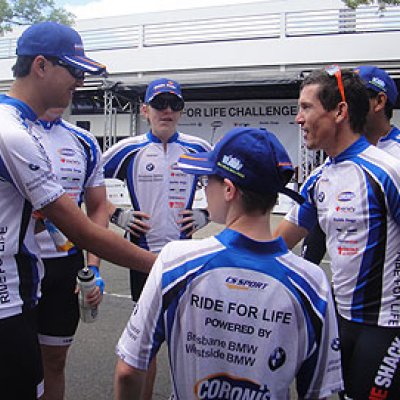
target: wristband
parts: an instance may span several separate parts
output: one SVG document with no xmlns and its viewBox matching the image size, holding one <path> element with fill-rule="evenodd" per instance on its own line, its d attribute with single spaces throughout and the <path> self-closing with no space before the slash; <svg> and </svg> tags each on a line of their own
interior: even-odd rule
<svg viewBox="0 0 400 400">
<path fill-rule="evenodd" d="M 120 215 L 123 211 L 123 209 L 121 208 L 116 208 L 114 212 L 111 216 L 110 218 L 110 222 L 114 223 L 114 224 L 118 225 L 118 219 Z"/>
<path fill-rule="evenodd" d="M 94 274 L 96 279 L 96 286 L 98 286 L 100 290 L 101 294 L 103 294 L 105 285 L 105 283 L 101 276 L 100 275 L 99 269 L 97 266 L 93 265 L 88 265 L 88 268 L 93 271 Z"/>
</svg>

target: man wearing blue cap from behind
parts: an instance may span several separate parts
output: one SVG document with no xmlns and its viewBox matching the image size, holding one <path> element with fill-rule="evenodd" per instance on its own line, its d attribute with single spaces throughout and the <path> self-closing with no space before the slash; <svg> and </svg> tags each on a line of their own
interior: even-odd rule
<svg viewBox="0 0 400 400">
<path fill-rule="evenodd" d="M 358 74 L 366 86 L 370 100 L 370 107 L 363 133 L 371 143 L 393 155 L 398 159 L 400 155 L 399 151 L 400 139 L 400 130 L 396 127 L 391 125 L 391 119 L 393 115 L 393 110 L 396 104 L 398 96 L 397 86 L 391 77 L 382 69 L 368 65 L 363 65 L 354 70 Z"/>
<path fill-rule="evenodd" d="M 49 157 L 41 144 L 34 127 L 35 120 L 51 107 L 67 107 L 75 89 L 82 85 L 85 73 L 99 74 L 105 71 L 104 66 L 86 57 L 79 34 L 72 28 L 52 22 L 44 22 L 32 26 L 24 31 L 17 44 L 17 59 L 13 70 L 15 79 L 8 94 L 0 96 L 0 224 L 0 341 L 1 345 L 0 380 L 1 398 L 32 400 L 41 396 L 43 392 L 43 372 L 37 334 L 36 308 L 40 294 L 40 284 L 43 277 L 43 267 L 37 242 L 34 237 L 35 225 L 31 212 L 38 211 L 58 227 L 75 244 L 117 264 L 137 268 L 148 272 L 154 259 L 152 254 L 128 243 L 118 235 L 92 222 L 69 197 L 57 180 Z"/>
<path fill-rule="evenodd" d="M 181 156 L 178 166 L 183 172 L 200 176 L 200 180 L 205 186 L 211 220 L 225 225 L 226 229 L 216 236 L 194 241 L 173 242 L 165 246 L 158 257 L 131 318 L 117 345 L 118 360 L 115 378 L 115 392 L 117 400 L 138 399 L 144 372 L 164 340 L 168 344 L 174 399 L 289 399 L 289 387 L 296 378 L 299 399 L 321 399 L 342 389 L 339 342 L 334 307 L 329 282 L 321 269 L 290 252 L 281 238 L 273 239 L 270 230 L 270 213 L 276 202 L 278 192 L 292 194 L 285 186 L 291 178 L 294 171 L 288 155 L 276 137 L 268 131 L 252 128 L 236 128 L 227 133 L 211 152 Z"/>
</svg>

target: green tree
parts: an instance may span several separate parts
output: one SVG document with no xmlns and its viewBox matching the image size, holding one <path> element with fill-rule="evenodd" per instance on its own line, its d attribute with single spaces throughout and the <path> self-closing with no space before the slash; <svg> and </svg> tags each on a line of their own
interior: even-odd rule
<svg viewBox="0 0 400 400">
<path fill-rule="evenodd" d="M 400 5 L 400 0 L 342 0 L 348 7 L 354 9 L 361 5 L 372 5 L 376 4 L 380 7 L 378 8 L 384 9 L 386 5 Z"/>
<path fill-rule="evenodd" d="M 0 35 L 12 30 L 13 26 L 24 25 L 30 25 L 34 23 L 51 20 L 54 21 L 69 25 L 73 24 L 75 19 L 75 15 L 67 11 L 61 7 L 56 7 L 54 0 L 0 0 Z"/>
</svg>

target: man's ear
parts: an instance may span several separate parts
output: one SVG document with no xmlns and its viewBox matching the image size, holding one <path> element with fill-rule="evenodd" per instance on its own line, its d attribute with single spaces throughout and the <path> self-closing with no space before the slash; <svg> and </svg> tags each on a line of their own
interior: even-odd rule
<svg viewBox="0 0 400 400">
<path fill-rule="evenodd" d="M 44 76 L 46 67 L 46 60 L 43 56 L 39 55 L 40 56 L 36 56 L 33 61 L 31 67 L 31 72 L 32 72 L 39 76 Z"/>
<path fill-rule="evenodd" d="M 336 122 L 339 123 L 348 118 L 348 105 L 347 103 L 342 101 L 343 102 L 338 103 L 337 107 L 336 108 Z"/>
<path fill-rule="evenodd" d="M 381 92 L 379 92 L 377 96 L 373 98 L 373 103 L 372 108 L 374 111 L 375 112 L 379 112 L 385 109 L 386 104 L 388 100 L 387 96 L 385 93 Z"/>
<path fill-rule="evenodd" d="M 148 107 L 150 107 L 146 104 L 144 102 L 141 106 L 141 115 L 147 119 L 148 117 Z"/>
<path fill-rule="evenodd" d="M 225 199 L 226 201 L 230 201 L 234 198 L 237 193 L 238 189 L 236 187 L 232 182 L 232 181 L 226 178 L 225 178 L 223 182 L 224 186 L 224 193 Z"/>
</svg>

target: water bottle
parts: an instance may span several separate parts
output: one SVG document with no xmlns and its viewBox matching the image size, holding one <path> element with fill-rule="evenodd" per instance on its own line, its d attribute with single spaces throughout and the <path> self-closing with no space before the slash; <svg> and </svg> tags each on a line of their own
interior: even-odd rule
<svg viewBox="0 0 400 400">
<path fill-rule="evenodd" d="M 61 252 L 65 252 L 71 249 L 74 245 L 53 223 L 49 220 L 45 218 L 44 217 L 43 222 L 48 232 L 52 239 L 57 250 L 57 251 Z"/>
<path fill-rule="evenodd" d="M 94 274 L 92 270 L 86 267 L 78 271 L 77 278 L 77 282 L 80 290 L 79 293 L 79 301 L 80 317 L 83 322 L 90 323 L 96 321 L 98 314 L 98 310 L 97 306 L 91 306 L 87 303 L 86 299 L 86 295 L 93 290 L 96 286 L 96 279 Z"/>
</svg>

